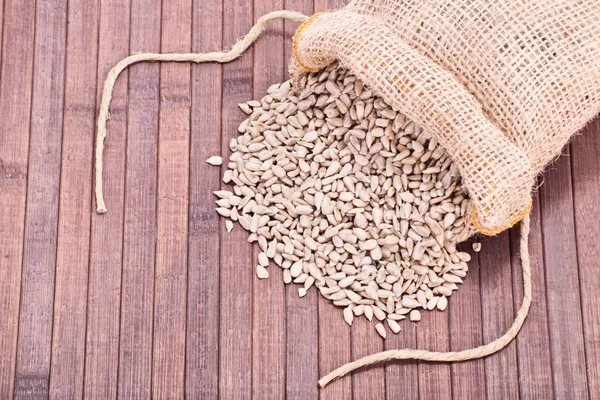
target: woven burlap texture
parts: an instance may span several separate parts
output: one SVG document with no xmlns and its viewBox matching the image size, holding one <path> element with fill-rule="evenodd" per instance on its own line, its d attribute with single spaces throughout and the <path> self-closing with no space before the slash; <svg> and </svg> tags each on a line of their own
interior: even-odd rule
<svg viewBox="0 0 600 400">
<path fill-rule="evenodd" d="M 477 230 L 488 235 L 499 233 L 519 221 L 529 210 L 536 177 L 550 161 L 557 157 L 569 138 L 600 111 L 600 2 L 593 0 L 536 0 L 522 1 L 468 0 L 355 0 L 339 11 L 316 15 L 301 26 L 294 39 L 295 61 L 290 69 L 293 78 L 305 70 L 318 70 L 336 60 L 359 77 L 390 104 L 432 133 L 457 164 L 472 201 L 470 221 Z"/>
</svg>

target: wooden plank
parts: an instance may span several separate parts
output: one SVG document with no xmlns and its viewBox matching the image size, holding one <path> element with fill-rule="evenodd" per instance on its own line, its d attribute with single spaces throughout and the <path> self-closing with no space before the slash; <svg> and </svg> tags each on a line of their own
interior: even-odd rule
<svg viewBox="0 0 600 400">
<path fill-rule="evenodd" d="M 220 296 L 220 333 L 219 398 L 250 398 L 252 389 L 252 297 L 254 269 L 255 262 L 252 258 L 252 247 L 247 241 L 248 233 L 238 227 L 227 235 L 223 220 L 220 224 L 221 243 Z M 221 155 L 229 154 L 228 139 L 238 137 L 237 128 L 243 118 L 236 104 L 252 99 L 253 94 L 252 85 L 253 58 L 250 50 L 238 60 L 223 66 Z M 252 16 L 253 3 L 249 0 L 228 0 L 223 2 L 223 46 L 228 49 L 241 37 L 247 33 L 253 23 Z M 222 183 L 223 190 L 229 188 Z M 223 165 L 221 172 L 227 167 Z"/>
<path fill-rule="evenodd" d="M 488 343 L 503 335 L 514 320 L 514 314 L 512 294 L 512 281 L 509 237 L 506 231 L 490 239 L 483 245 L 479 255 L 481 300 L 483 331 L 483 342 Z M 515 399 L 519 397 L 518 376 L 518 369 L 516 357 L 516 345 L 513 341 L 503 350 L 485 359 L 485 364 L 487 395 L 488 399 Z"/>
<path fill-rule="evenodd" d="M 62 117 L 64 94 L 67 0 L 51 0 L 45 4 L 38 3 L 36 11 L 35 65 L 33 74 L 32 113 L 27 198 L 27 207 L 23 256 L 23 270 L 21 282 L 21 308 L 20 312 L 15 385 L 15 399 L 44 398 L 48 396 L 49 386 L 55 265 L 56 257 L 62 128 Z"/>
<path fill-rule="evenodd" d="M 318 317 L 319 339 L 319 378 L 330 372 L 336 368 L 351 361 L 352 361 L 351 334 L 351 327 L 347 326 L 343 320 L 342 311 L 336 307 L 328 300 L 318 294 L 318 307 L 319 313 Z M 352 374 L 331 383 L 325 388 L 320 390 L 320 397 L 322 400 L 329 399 L 340 399 L 351 398 L 352 394 Z M 314 12 L 322 12 L 330 8 L 328 0 L 314 0 Z M 336 338 L 336 341 L 331 340 L 332 336 Z"/>
<path fill-rule="evenodd" d="M 286 388 L 285 374 L 286 370 L 285 337 L 285 303 L 285 294 L 282 274 L 277 265 L 271 264 L 269 279 L 257 281 L 258 277 L 254 276 L 254 293 L 261 293 L 254 297 L 253 342 L 252 354 L 253 358 L 252 390 L 253 398 L 260 399 L 264 398 L 279 399 L 285 398 Z"/>
<path fill-rule="evenodd" d="M 289 284 L 286 288 L 286 390 L 287 398 L 302 399 L 314 399 L 318 397 L 318 350 L 317 346 L 318 340 L 317 318 L 318 312 L 316 305 L 317 299 L 317 292 L 313 291 L 302 298 L 298 298 L 298 286 Z M 306 299 L 305 304 L 300 301 Z"/>
<path fill-rule="evenodd" d="M 121 313 L 118 388 L 118 397 L 123 399 L 138 398 L 150 399 L 151 391 L 155 254 L 156 224 L 157 164 L 159 96 L 159 64 L 142 63 L 129 67 L 129 94 L 127 135 L 126 156 L 125 203 L 121 300 Z M 130 52 L 160 52 L 161 0 L 132 0 Z"/>
<path fill-rule="evenodd" d="M 329 0 L 314 0 L 314 11 L 315 13 L 320 12 L 324 12 L 330 9 Z"/>
<path fill-rule="evenodd" d="M 398 399 L 414 400 L 419 398 L 418 366 L 416 361 L 410 360 L 387 361 L 385 368 L 386 398 L 391 400 Z M 385 323 L 388 330 L 388 335 L 384 344 L 385 350 L 402 349 L 417 349 L 417 324 L 405 320 L 400 322 L 401 332 L 394 335 Z"/>
<path fill-rule="evenodd" d="M 532 275 L 532 292 L 533 296 L 531 308 L 527 319 L 516 340 L 519 377 L 519 390 L 521 399 L 547 399 L 554 398 L 553 388 L 550 383 L 552 378 L 549 335 L 548 328 L 547 299 L 543 248 L 542 243 L 542 228 L 540 218 L 539 200 L 536 195 L 531 216 L 531 229 L 529 237 L 529 247 Z M 522 269 L 520 259 L 520 230 L 516 228 L 510 231 L 513 284 L 514 310 L 518 310 L 521 305 L 523 293 L 523 286 Z"/>
<path fill-rule="evenodd" d="M 4 29 L 0 29 L 0 66 L 2 62 L 3 48 L 3 43 L 2 39 L 3 37 Z M 5 23 L 4 18 L 4 1 L 3 1 L 1 2 L 0 3 L 0 21 L 2 21 L 3 28 Z"/>
<path fill-rule="evenodd" d="M 544 256 L 546 270 L 547 300 L 554 392 L 555 398 L 568 399 L 588 399 L 588 394 L 581 308 L 581 301 L 577 261 L 575 229 L 574 224 L 571 173 L 567 152 L 567 156 L 559 160 L 546 174 L 540 192 L 540 200 L 543 232 Z"/>
<path fill-rule="evenodd" d="M 450 364 L 444 363 L 437 364 L 424 362 L 418 362 L 418 378 L 419 398 L 423 400 L 434 399 L 452 399 L 452 390 L 450 372 Z M 450 336 L 448 329 L 448 311 L 441 312 L 436 310 L 435 311 L 422 313 L 422 319 L 417 325 L 417 349 L 424 349 L 443 352 L 449 350 Z"/>
<path fill-rule="evenodd" d="M 90 213 L 92 209 L 91 192 L 92 158 L 95 129 L 95 108 L 97 75 L 98 13 L 99 4 L 94 1 L 69 0 L 68 18 L 65 101 L 61 170 L 61 179 L 54 308 L 50 386 L 50 399 L 82 398 L 85 346 L 86 311 L 89 253 Z"/>
<path fill-rule="evenodd" d="M 571 144 L 571 155 L 575 220 L 581 301 L 583 317 L 583 327 L 587 366 L 587 374 L 590 398 L 597 399 L 600 394 L 600 353 L 598 346 L 600 339 L 600 326 L 598 318 L 598 310 L 600 310 L 600 302 L 597 297 L 598 267 L 598 258 L 599 250 L 597 244 L 598 230 L 598 205 L 597 196 L 600 185 L 599 176 L 597 172 L 600 168 L 600 164 L 597 157 L 600 146 L 598 135 L 600 128 L 600 121 L 596 118 Z"/>
<path fill-rule="evenodd" d="M 107 200 L 109 211 L 102 215 L 92 212 L 90 250 L 90 265 L 88 281 L 88 293 L 84 390 L 85 398 L 104 399 L 116 397 L 118 372 L 120 313 L 123 224 L 127 113 L 127 86 L 128 72 L 124 71 L 115 85 L 110 110 L 110 118 L 107 122 L 108 137 L 103 157 L 104 165 L 104 193 Z M 100 9 L 97 98 L 97 104 L 100 104 L 104 79 L 112 67 L 120 60 L 129 55 L 129 24 L 130 0 L 118 0 L 104 4 Z"/>
<path fill-rule="evenodd" d="M 317 383 L 319 376 L 319 367 L 318 344 L 319 335 L 318 326 L 318 294 L 316 290 L 311 290 L 302 298 L 298 298 L 298 285 L 287 285 L 286 290 L 286 387 L 287 397 L 302 399 L 316 399 L 319 394 Z M 284 21 L 284 65 L 288 65 L 291 55 L 291 38 L 299 24 L 289 21 Z M 312 0 L 284 0 L 284 8 L 301 12 L 307 15 L 312 14 L 314 5 Z"/>
<path fill-rule="evenodd" d="M 477 347 L 483 343 L 482 330 L 481 299 L 479 273 L 479 264 L 478 253 L 473 252 L 471 241 L 459 246 L 460 251 L 467 251 L 472 257 L 467 275 L 464 279 L 464 284 L 460 285 L 458 290 L 454 292 L 449 301 L 448 312 L 450 340 L 450 351 L 459 351 Z M 452 397 L 457 399 L 470 398 L 485 400 L 487 398 L 485 385 L 486 381 L 484 359 L 451 364 L 452 392 Z M 483 239 L 483 247 L 488 245 L 488 240 Z"/>
<path fill-rule="evenodd" d="M 221 102 L 222 66 L 217 64 L 202 64 L 192 67 L 192 102 L 191 135 L 188 262 L 189 267 L 186 366 L 186 394 L 188 398 L 218 398 L 219 356 L 219 279 L 220 257 L 219 216 L 215 211 L 213 191 L 220 187 L 220 170 L 207 165 L 205 160 L 211 156 L 220 154 L 221 142 Z M 219 51 L 222 47 L 222 0 L 195 0 L 194 5 L 193 16 L 193 52 Z"/>
<path fill-rule="evenodd" d="M 318 340 L 319 374 L 319 378 L 348 362 L 352 361 L 351 334 L 352 328 L 345 323 L 341 309 L 333 305 L 331 301 L 318 294 L 318 319 L 319 335 Z M 348 375 L 331 383 L 325 388 L 320 390 L 320 398 L 333 400 L 351 398 L 352 392 L 352 375 Z M 317 291 L 315 288 L 310 291 Z"/>
<path fill-rule="evenodd" d="M 185 375 L 187 271 L 189 151 L 191 73 L 189 64 L 165 63 L 161 65 L 159 138 L 158 153 L 157 240 L 156 254 L 153 363 L 153 398 L 183 398 L 185 390 Z M 162 2 L 162 32 L 161 53 L 189 52 L 191 47 L 191 0 L 178 0 Z"/>
<path fill-rule="evenodd" d="M 253 273 L 253 293 L 260 294 L 253 297 L 252 378 L 252 389 L 253 399 L 265 398 L 280 399 L 285 398 L 285 291 L 281 269 L 271 262 L 270 278 L 261 280 Z M 272 21 L 254 46 L 253 98 L 258 99 L 262 98 L 271 84 L 283 82 L 287 63 L 284 59 L 283 41 L 283 21 Z M 255 19 L 271 11 L 283 9 L 283 0 L 254 1 L 254 13 Z M 256 244 L 253 249 L 252 266 L 256 265 L 258 254 L 261 250 Z"/>
<path fill-rule="evenodd" d="M 384 341 L 375 330 L 375 325 L 378 321 L 373 316 L 373 321 L 369 321 L 364 317 L 354 319 L 352 330 L 352 359 L 355 360 L 384 350 Z M 381 399 L 385 398 L 386 394 L 385 369 L 382 365 L 377 364 L 362 369 L 354 373 L 352 377 L 352 390 L 353 398 L 360 399 L 366 398 Z M 390 330 L 387 335 L 393 335 Z M 388 329 L 386 324 L 386 330 Z"/>
<path fill-rule="evenodd" d="M 0 398 L 10 398 L 13 394 L 19 314 L 20 285 L 23 257 L 23 241 L 26 207 L 28 168 L 28 154 L 31 116 L 31 100 L 34 44 L 35 0 L 5 0 L 4 5 L 4 12 L 2 52 L 0 99 L 0 118 L 2 125 L 0 132 L 0 202 L 2 209 L 0 216 L 0 304 L 2 308 L 2 321 L 0 325 Z"/>
<path fill-rule="evenodd" d="M 575 138 L 571 145 L 572 153 L 572 171 L 577 251 L 583 320 L 584 341 L 585 345 L 587 366 L 587 374 L 590 399 L 600 399 L 600 321 L 600 300 L 598 296 L 598 282 L 600 282 L 600 270 L 598 266 L 600 258 L 600 249 L 597 242 L 600 237 L 600 205 L 598 201 L 598 195 L 600 191 L 600 160 L 598 156 L 600 152 L 600 120 L 596 119 L 586 127 L 581 135 Z"/>
<path fill-rule="evenodd" d="M 449 351 L 450 337 L 448 318 L 448 312 L 441 312 L 436 310 L 431 312 L 422 312 L 422 320 L 416 324 L 416 348 L 442 352 Z M 423 362 L 418 362 L 418 390 L 420 399 L 448 399 L 452 398 L 451 372 L 449 364 L 442 363 L 438 364 Z"/>
</svg>

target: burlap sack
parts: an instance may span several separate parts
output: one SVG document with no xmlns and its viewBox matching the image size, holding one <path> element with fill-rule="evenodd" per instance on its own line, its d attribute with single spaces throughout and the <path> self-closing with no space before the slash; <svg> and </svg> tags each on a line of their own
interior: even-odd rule
<svg viewBox="0 0 600 400">
<path fill-rule="evenodd" d="M 293 44 L 295 61 L 290 68 L 295 78 L 304 70 L 315 71 L 336 60 L 359 77 L 390 104 L 430 131 L 445 148 L 458 166 L 472 201 L 471 223 L 479 232 L 489 235 L 498 233 L 515 224 L 529 211 L 535 178 L 551 160 L 557 157 L 569 138 L 600 111 L 600 2 L 593 0 L 521 0 L 515 1 L 473 0 L 355 0 L 339 11 L 314 15 L 298 29 Z"/>
</svg>

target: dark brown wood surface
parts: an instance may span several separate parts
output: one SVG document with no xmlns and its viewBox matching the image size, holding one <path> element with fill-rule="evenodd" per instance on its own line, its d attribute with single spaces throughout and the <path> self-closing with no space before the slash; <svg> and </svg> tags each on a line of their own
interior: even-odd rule
<svg viewBox="0 0 600 400">
<path fill-rule="evenodd" d="M 0 119 L 3 125 L 0 140 L 0 206 L 3 210 L 0 214 L 0 305 L 3 315 L 0 332 L 0 393 L 12 393 L 14 385 L 20 303 L 21 280 L 24 261 L 30 263 L 29 254 L 24 254 L 24 250 L 29 251 L 29 243 L 25 243 L 25 230 L 28 189 L 28 171 L 29 139 L 31 135 L 34 37 L 35 15 L 35 0 L 22 0 L 4 1 L 3 10 L 3 20 L 11 22 L 10 29 L 3 29 L 2 58 L 0 66 L 0 105 Z M 27 231 L 27 240 L 33 235 L 32 229 L 40 229 L 30 225 Z"/>
<path fill-rule="evenodd" d="M 253 288 L 252 311 L 252 397 L 259 398 L 268 393 L 270 398 L 284 398 L 286 392 L 285 369 L 286 365 L 285 348 L 285 286 L 283 282 L 281 270 L 277 268 L 270 268 L 270 279 L 260 280 L 254 273 L 252 277 Z M 285 80 L 286 73 L 285 69 L 284 52 L 283 21 L 275 21 L 264 34 L 261 39 L 254 47 L 253 74 L 253 98 L 261 98 L 271 84 Z M 255 18 L 273 10 L 284 9 L 284 0 L 267 0 L 254 3 L 253 11 Z M 257 259 L 260 249 L 256 244 L 253 249 L 253 260 Z M 272 60 L 272 65 L 266 69 L 263 60 Z M 253 295 L 260 293 L 264 295 Z"/>
<path fill-rule="evenodd" d="M 123 260 L 123 223 L 124 205 L 125 163 L 127 135 L 128 71 L 115 87 L 113 97 L 115 101 L 108 127 L 112 132 L 110 139 L 114 145 L 107 149 L 105 160 L 107 167 L 112 169 L 118 177 L 118 182 L 107 182 L 105 191 L 110 192 L 115 200 L 111 208 L 111 213 L 104 215 L 92 214 L 91 222 L 90 255 L 88 278 L 87 319 L 85 344 L 84 393 L 85 398 L 103 399 L 116 397 L 117 389 L 117 379 L 119 360 L 120 304 L 122 264 Z M 119 0 L 100 6 L 99 36 L 105 40 L 99 40 L 98 61 L 98 76 L 105 76 L 115 63 L 129 53 L 129 43 L 121 39 L 122 36 L 129 36 L 130 22 L 129 18 L 130 0 Z M 102 88 L 99 84 L 96 89 L 96 102 L 100 104 Z"/>
<path fill-rule="evenodd" d="M 215 64 L 204 64 L 192 68 L 192 94 L 190 160 L 188 262 L 187 335 L 186 364 L 186 393 L 189 398 L 218 398 L 219 388 L 220 278 L 219 274 L 220 256 L 220 234 L 223 223 L 211 204 L 214 200 L 213 190 L 221 185 L 221 171 L 217 168 L 207 169 L 205 160 L 212 155 L 220 153 L 221 143 L 222 66 Z M 194 0 L 192 50 L 196 52 L 205 52 L 222 47 L 222 16 L 223 4 L 221 0 Z M 160 9 L 160 0 L 157 0 L 157 8 Z"/>
<path fill-rule="evenodd" d="M 15 370 L 15 398 L 28 398 L 32 396 L 47 396 L 52 338 L 52 317 L 57 239 L 59 185 L 47 185 L 48 182 L 57 182 L 60 176 L 65 75 L 66 26 L 67 14 L 66 1 L 51 0 L 46 7 L 38 3 L 36 13 L 36 34 L 34 56 L 35 62 L 34 66 L 28 175 L 27 208 L 23 246 L 23 259 L 21 285 L 21 298 L 31 300 L 20 304 L 17 355 Z"/>
<path fill-rule="evenodd" d="M 52 346 L 50 357 L 51 362 L 49 377 L 40 377 L 49 382 L 49 394 L 51 398 L 83 398 L 84 373 L 86 354 L 87 301 L 90 260 L 90 235 L 92 208 L 92 163 L 98 75 L 99 11 L 97 1 L 81 1 L 68 2 L 68 16 L 64 110 L 63 116 L 61 172 L 60 181 L 47 182 L 48 186 L 60 184 L 58 238 L 55 271 Z M 22 302 L 33 301 L 23 297 Z"/>
<path fill-rule="evenodd" d="M 310 13 L 340 6 L 336 0 L 9 0 L 0 3 L 0 248 L 0 399 L 156 398 L 161 399 L 284 399 L 600 399 L 600 123 L 595 119 L 565 150 L 564 155 L 548 168 L 534 202 L 530 241 L 534 299 L 530 314 L 517 340 L 498 354 L 481 360 L 452 365 L 399 361 L 367 368 L 319 390 L 315 381 L 339 365 L 375 351 L 398 348 L 461 350 L 492 340 L 505 331 L 522 301 L 522 284 L 518 228 L 493 238 L 482 238 L 483 252 L 473 254 L 465 282 L 451 299 L 447 312 L 424 312 L 421 323 L 402 322 L 402 332 L 383 341 L 364 318 L 357 318 L 351 328 L 343 320 L 341 312 L 312 289 L 300 299 L 297 285 L 283 285 L 281 269 L 272 264 L 268 280 L 258 280 L 254 272 L 258 251 L 238 225 L 228 234 L 223 220 L 214 211 L 214 190 L 228 187 L 220 180 L 223 170 L 204 163 L 211 154 L 226 156 L 243 116 L 236 103 L 263 96 L 270 85 L 286 79 L 292 35 L 299 24 L 279 21 L 272 23 L 256 45 L 237 61 L 226 65 L 138 64 L 124 72 L 115 86 L 105 154 L 105 191 L 109 214 L 95 215 L 92 193 L 93 155 L 96 116 L 105 74 L 119 59 L 136 52 L 206 52 L 231 47 L 263 13 L 284 8 Z"/>
<path fill-rule="evenodd" d="M 117 394 L 119 398 L 148 397 L 151 392 L 153 349 L 153 330 L 156 218 L 159 90 L 159 64 L 138 64 L 129 68 L 127 123 L 127 132 L 134 132 L 126 137 L 125 182 L 123 228 L 123 257 L 121 273 L 119 351 L 117 383 Z M 160 52 L 160 0 L 131 0 L 132 10 L 139 10 L 130 14 L 131 24 L 130 29 L 130 52 L 150 51 Z M 147 264 L 147 269 L 138 267 Z"/>
</svg>

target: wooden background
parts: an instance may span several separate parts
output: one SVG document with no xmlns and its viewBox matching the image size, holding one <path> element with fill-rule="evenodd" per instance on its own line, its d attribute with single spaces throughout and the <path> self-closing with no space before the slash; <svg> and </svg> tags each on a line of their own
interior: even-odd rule
<svg viewBox="0 0 600 400">
<path fill-rule="evenodd" d="M 420 324 L 402 323 L 402 333 L 383 341 L 362 317 L 350 329 L 338 311 L 313 290 L 299 300 L 296 287 L 283 285 L 280 270 L 272 266 L 271 279 L 260 281 L 253 274 L 257 249 L 245 241 L 246 235 L 238 225 L 229 235 L 214 210 L 212 191 L 222 187 L 219 170 L 204 163 L 210 155 L 227 155 L 227 139 L 234 136 L 242 116 L 235 104 L 262 96 L 270 84 L 284 80 L 295 24 L 278 22 L 239 61 L 226 65 L 135 65 L 121 76 L 114 91 L 105 160 L 107 215 L 99 216 L 92 211 L 92 158 L 95 120 L 102 83 L 107 71 L 120 59 L 134 52 L 205 52 L 231 46 L 265 12 L 285 8 L 309 13 L 337 6 L 324 0 L 78 0 L 5 0 L 0 3 L 1 22 L 0 115 L 0 399 L 35 399 L 186 398 L 393 399 L 600 399 L 600 122 L 593 121 L 548 171 L 535 202 L 531 239 L 534 297 L 531 313 L 518 339 L 505 350 L 487 359 L 451 365 L 397 361 L 358 372 L 318 391 L 316 379 L 341 364 L 379 350 L 408 347 L 458 351 L 492 340 L 505 331 L 522 299 L 521 274 L 517 254 L 518 230 L 484 240 L 482 252 L 472 261 L 465 285 L 451 298 L 448 312 L 426 312 Z"/>
</svg>

